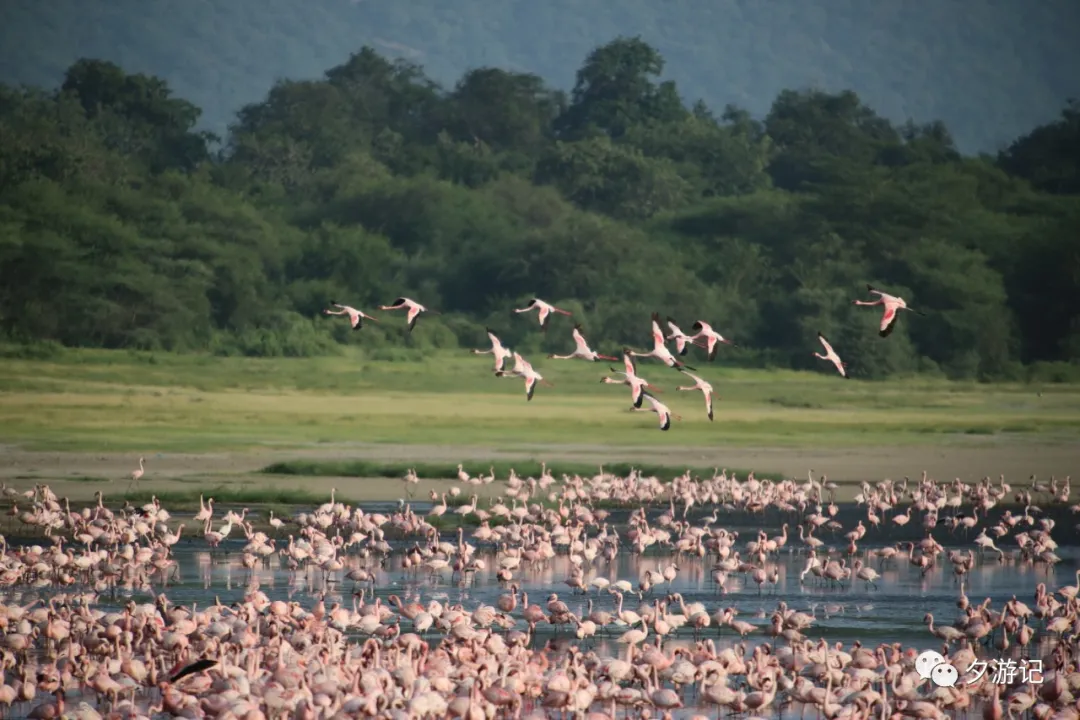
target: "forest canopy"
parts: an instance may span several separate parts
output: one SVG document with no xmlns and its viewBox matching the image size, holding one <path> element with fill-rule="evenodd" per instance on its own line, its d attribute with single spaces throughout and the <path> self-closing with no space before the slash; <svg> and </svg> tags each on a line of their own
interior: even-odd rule
<svg viewBox="0 0 1080 720">
<path fill-rule="evenodd" d="M 967 0 L 924 2 L 869 2 L 854 0 L 621 0 L 617 8 L 572 0 L 412 0 L 398 3 L 351 0 L 204 0 L 197 2 L 48 0 L 6 0 L 0 7 L 0 81 L 50 87 L 60 83 L 65 70 L 81 56 L 113 61 L 129 72 L 155 74 L 203 110 L 199 127 L 224 137 L 240 106 L 259 101 L 277 78 L 315 79 L 363 45 L 423 64 L 431 78 L 450 88 L 466 70 L 485 66 L 534 73 L 556 88 L 570 90 L 581 59 L 596 46 L 620 35 L 639 34 L 661 53 L 684 98 L 721 108 L 730 101 L 760 119 L 782 89 L 809 86 L 832 92 L 853 88 L 880 115 L 895 122 L 943 120 L 964 153 L 996 152 L 1033 127 L 1055 118 L 1064 98 L 1080 94 L 1079 4 L 1074 0 L 999 0 L 974 4 Z"/>
<path fill-rule="evenodd" d="M 535 74 L 479 67 L 444 89 L 419 66 L 364 47 L 318 80 L 280 80 L 260 102 L 242 107 L 218 151 L 213 136 L 197 130 L 200 108 L 174 94 L 166 82 L 94 58 L 76 61 L 57 90 L 0 86 L 0 328 L 8 342 L 269 355 L 333 353 L 344 342 L 377 348 L 482 346 L 487 325 L 525 351 L 563 349 L 573 341 L 555 325 L 546 338 L 509 310 L 535 295 L 573 311 L 596 348 L 646 347 L 650 312 L 673 317 L 686 328 L 701 318 L 740 344 L 718 362 L 810 368 L 818 331 L 825 333 L 861 378 L 920 371 L 986 379 L 1023 377 L 1035 367 L 1063 378 L 1080 358 L 1080 170 L 1080 105 L 1068 100 L 1059 119 L 1019 138 L 996 157 L 962 155 L 943 123 L 894 125 L 849 91 L 784 90 L 760 122 L 740 107 L 711 108 L 683 97 L 675 80 L 664 78 L 664 57 L 640 38 L 620 37 L 588 54 L 569 93 L 557 91 Z M 439 311 L 406 339 L 401 322 L 367 326 L 359 333 L 318 313 L 333 299 L 369 311 L 403 294 Z M 926 316 L 904 317 L 887 341 L 877 336 L 878 312 L 851 306 L 869 283 L 904 297 Z"/>
</svg>

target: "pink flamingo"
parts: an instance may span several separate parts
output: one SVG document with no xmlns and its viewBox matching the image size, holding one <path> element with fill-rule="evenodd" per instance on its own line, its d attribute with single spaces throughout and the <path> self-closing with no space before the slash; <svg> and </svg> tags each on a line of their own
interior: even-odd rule
<svg viewBox="0 0 1080 720">
<path fill-rule="evenodd" d="M 439 314 L 435 311 L 430 310 L 424 306 L 406 297 L 398 297 L 392 304 L 379 306 L 379 310 L 385 311 L 403 309 L 407 309 L 407 330 L 411 333 L 420 314 L 426 312 L 432 314 Z"/>
<path fill-rule="evenodd" d="M 131 484 L 141 479 L 144 474 L 144 457 L 139 457 L 139 467 L 131 472 L 129 484 L 126 488 L 125 493 L 131 488 Z"/>
<path fill-rule="evenodd" d="M 349 306 L 340 304 L 332 299 L 329 304 L 340 309 L 336 311 L 324 308 L 323 313 L 327 315 L 347 315 L 353 330 L 360 330 L 363 325 L 363 320 L 367 319 L 373 322 L 378 322 L 377 319 L 361 311 Z"/>
<path fill-rule="evenodd" d="M 658 314 L 654 312 L 652 316 L 652 334 L 654 346 L 653 350 L 647 353 L 642 353 L 627 349 L 623 351 L 633 357 L 652 357 L 661 361 L 669 367 L 679 369 L 687 368 L 686 369 L 694 370 L 696 369 L 683 363 L 675 358 L 675 357 L 666 346 L 665 341 L 665 337 L 660 328 L 659 323 Z"/>
<path fill-rule="evenodd" d="M 542 383 L 553 388 L 553 384 L 546 380 L 517 352 L 513 352 L 515 364 L 513 369 L 509 371 L 496 371 L 496 375 L 500 377 L 509 376 L 522 377 L 525 381 L 525 386 L 527 401 L 531 401 L 538 383 Z"/>
<path fill-rule="evenodd" d="M 572 316 L 571 312 L 556 307 L 538 298 L 534 298 L 523 308 L 513 310 L 517 313 L 529 312 L 535 309 L 539 311 L 538 316 L 541 329 L 546 331 L 550 316 L 553 312 L 568 316 Z"/>
<path fill-rule="evenodd" d="M 884 313 L 881 320 L 879 332 L 880 337 L 887 337 L 894 328 L 899 310 L 908 310 L 919 315 L 925 315 L 922 312 L 908 308 L 905 299 L 882 292 L 867 284 L 868 292 L 879 296 L 875 301 L 868 301 L 854 300 L 851 304 L 866 306 L 884 305 Z"/>
<path fill-rule="evenodd" d="M 713 398 L 714 392 L 712 386 L 706 381 L 692 373 L 683 370 L 683 373 L 695 380 L 695 384 L 691 386 L 684 386 L 676 387 L 676 391 L 686 391 L 701 390 L 704 396 L 707 413 L 708 418 L 712 421 L 714 417 L 713 408 Z"/>
<path fill-rule="evenodd" d="M 642 409 L 637 407 L 631 406 L 630 411 L 650 412 L 654 412 L 658 415 L 660 424 L 660 430 L 665 431 L 670 430 L 672 418 L 682 421 L 681 416 L 672 413 L 668 407 L 649 393 L 644 393 L 644 397 L 649 403 L 651 407 L 647 409 Z"/>
<path fill-rule="evenodd" d="M 731 345 L 733 347 L 738 347 L 735 343 L 725 338 L 718 332 L 713 329 L 710 324 L 700 320 L 695 322 L 692 328 L 696 333 L 693 337 L 694 340 L 704 339 L 707 343 L 706 347 L 709 361 L 714 360 L 720 343 Z"/>
<path fill-rule="evenodd" d="M 599 360 L 607 360 L 612 362 L 616 362 L 617 358 L 610 356 L 600 354 L 591 349 L 581 333 L 581 324 L 579 323 L 573 327 L 572 333 L 576 346 L 575 351 L 568 355 L 548 354 L 549 359 L 573 359 L 577 358 L 595 362 Z"/>
<path fill-rule="evenodd" d="M 825 351 L 825 355 L 815 352 L 812 354 L 818 358 L 832 362 L 841 376 L 845 378 L 849 377 L 846 370 L 847 364 L 843 362 L 823 334 L 819 331 L 817 336 Z"/>
<path fill-rule="evenodd" d="M 477 354 L 492 354 L 494 358 L 494 370 L 497 372 L 504 369 L 506 360 L 512 357 L 512 352 L 503 346 L 500 340 L 490 328 L 486 328 L 486 332 L 492 346 L 489 350 L 472 349 L 470 353 Z"/>
</svg>

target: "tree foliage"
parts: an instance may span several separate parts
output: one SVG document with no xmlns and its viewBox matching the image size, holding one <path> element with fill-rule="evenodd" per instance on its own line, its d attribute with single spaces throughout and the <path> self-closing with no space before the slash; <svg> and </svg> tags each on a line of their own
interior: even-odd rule
<svg viewBox="0 0 1080 720">
<path fill-rule="evenodd" d="M 563 348 L 570 335 L 556 331 L 543 338 L 509 309 L 533 295 L 572 309 L 595 346 L 648 345 L 647 318 L 654 309 L 688 326 L 705 319 L 743 347 L 723 354 L 731 362 L 813 368 L 816 332 L 824 332 L 860 378 L 921 370 L 981 378 L 1018 377 L 1024 364 L 1074 361 L 1080 356 L 1080 272 L 1077 110 L 1070 102 L 1059 120 L 1021 137 L 997 158 L 962 156 L 943 123 L 892 125 L 850 91 L 786 90 L 761 122 L 733 104 L 716 114 L 703 103 L 686 104 L 675 81 L 663 79 L 664 58 L 640 38 L 620 37 L 588 54 L 569 97 L 529 73 L 478 67 L 444 89 L 417 65 L 363 48 L 316 80 L 280 81 L 237 114 L 221 152 L 211 152 L 212 138 L 195 130 L 200 109 L 174 95 L 165 81 L 90 58 L 76 61 L 57 90 L 0 87 L 0 327 L 8 340 L 269 355 L 331 353 L 341 342 L 445 345 L 483 343 L 486 325 L 523 350 Z M 368 310 L 404 294 L 440 311 L 406 339 L 398 322 L 367 326 L 360 334 L 318 313 L 331 298 Z M 904 297 L 926 316 L 905 316 L 887 341 L 876 336 L 879 312 L 850 305 L 868 282 Z"/>
<path fill-rule="evenodd" d="M 0 11 L 0 81 L 50 87 L 63 81 L 64 71 L 80 56 L 106 59 L 130 71 L 155 74 L 202 109 L 205 127 L 223 136 L 241 106 L 261 100 L 277 78 L 313 79 L 363 45 L 425 65 L 431 78 L 451 88 L 468 69 L 492 67 L 533 72 L 556 87 L 570 92 L 582 59 L 597 45 L 617 36 L 639 35 L 663 56 L 665 70 L 688 102 L 700 98 L 716 110 L 731 101 L 762 117 L 782 89 L 813 86 L 832 93 L 850 87 L 881 115 L 893 121 L 942 119 L 965 152 L 997 152 L 1013 139 L 1055 116 L 1063 98 L 1080 93 L 1075 68 L 1080 67 L 1079 4 L 1074 0 L 999 0 L 972 5 L 962 0 L 881 3 L 849 0 L 622 0 L 617 8 L 572 0 L 414 0 L 394 3 L 351 0 L 205 0 L 198 2 L 48 0 L 5 0 Z"/>
</svg>

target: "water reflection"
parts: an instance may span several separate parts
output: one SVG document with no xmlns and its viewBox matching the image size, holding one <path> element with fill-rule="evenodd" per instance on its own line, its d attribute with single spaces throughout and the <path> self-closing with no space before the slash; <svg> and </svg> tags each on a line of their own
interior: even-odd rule
<svg viewBox="0 0 1080 720">
<path fill-rule="evenodd" d="M 844 641 L 901 642 L 919 648 L 938 647 L 941 642 L 927 631 L 922 618 L 930 612 L 944 625 L 956 616 L 961 591 L 975 604 L 988 600 L 994 608 L 1015 596 L 1029 603 L 1038 582 L 1056 588 L 1059 573 L 1071 579 L 1078 559 L 1078 548 L 1058 548 L 1063 561 L 1055 566 L 1036 566 L 1007 557 L 1001 563 L 992 555 L 978 561 L 961 579 L 946 559 L 924 573 L 901 554 L 885 561 L 865 560 L 880 573 L 876 588 L 859 580 L 838 585 L 810 575 L 800 581 L 806 556 L 792 547 L 773 557 L 766 570 L 776 569 L 776 583 L 756 584 L 748 574 L 730 573 L 722 586 L 714 582 L 713 559 L 658 553 L 639 555 L 621 551 L 611 562 L 597 557 L 582 577 L 587 593 L 577 592 L 567 583 L 574 566 L 568 554 L 560 554 L 542 563 L 523 564 L 515 571 L 513 583 L 535 603 L 543 602 L 554 592 L 578 617 L 587 615 L 589 600 L 595 610 L 615 610 L 615 583 L 625 580 L 632 588 L 624 594 L 624 607 L 636 609 L 678 593 L 685 604 L 702 603 L 710 614 L 725 608 L 736 608 L 738 617 L 759 628 L 746 638 L 753 643 L 766 640 L 767 618 L 781 600 L 816 619 L 809 635 Z M 341 557 L 343 568 L 328 572 L 311 565 L 290 571 L 276 555 L 252 567 L 244 567 L 241 541 L 227 541 L 214 553 L 192 542 L 173 546 L 177 565 L 169 581 L 168 598 L 178 604 L 239 601 L 254 582 L 273 600 L 297 601 L 309 608 L 320 597 L 349 606 L 395 595 L 407 602 L 458 604 L 470 609 L 482 604 L 494 605 L 508 586 L 496 580 L 499 557 L 493 548 L 479 547 L 475 555 L 484 566 L 465 577 L 446 569 L 433 575 L 425 569 L 402 569 L 400 550 L 383 563 L 354 554 Z M 679 571 L 646 592 L 640 592 L 641 579 L 649 573 L 661 574 L 674 563 Z M 129 598 L 144 601 L 151 597 L 154 587 L 119 589 L 114 603 Z M 49 589 L 13 588 L 5 594 L 10 600 L 26 602 Z M 374 583 L 357 583 L 347 576 L 360 568 L 374 575 Z M 733 632 L 712 622 L 703 635 L 720 638 Z M 555 628 L 543 622 L 536 628 L 539 634 L 557 634 Z M 691 630 L 684 626 L 670 636 L 691 639 Z M 668 613 L 679 612 L 675 599 L 668 605 Z M 607 580 L 603 591 L 593 582 Z M 612 626 L 611 633 L 627 629 Z"/>
</svg>

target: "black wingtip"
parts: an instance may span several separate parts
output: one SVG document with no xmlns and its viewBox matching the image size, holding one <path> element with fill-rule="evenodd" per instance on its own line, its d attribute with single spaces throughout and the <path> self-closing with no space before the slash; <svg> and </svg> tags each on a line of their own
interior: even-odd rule
<svg viewBox="0 0 1080 720">
<path fill-rule="evenodd" d="M 219 661 L 203 658 L 188 665 L 178 671 L 170 678 L 169 682 L 174 683 L 186 676 L 205 670 L 209 669 L 217 665 Z"/>
</svg>

